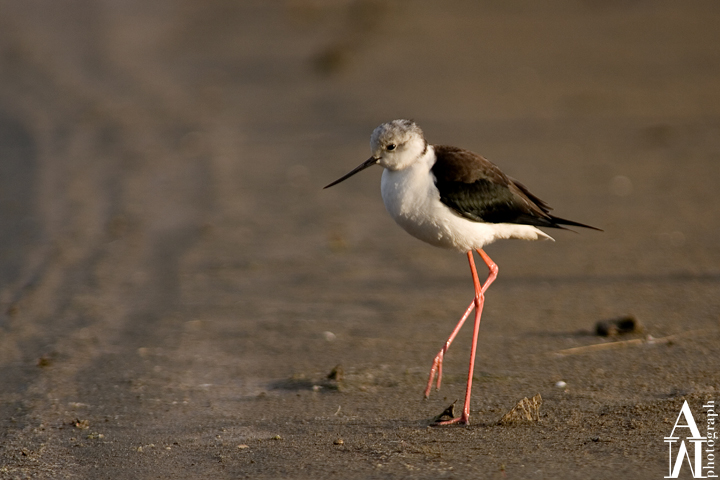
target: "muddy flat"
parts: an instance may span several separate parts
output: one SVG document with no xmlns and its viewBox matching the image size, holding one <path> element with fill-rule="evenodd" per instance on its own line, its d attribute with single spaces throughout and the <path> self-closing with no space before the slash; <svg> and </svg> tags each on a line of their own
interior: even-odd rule
<svg viewBox="0 0 720 480">
<path fill-rule="evenodd" d="M 0 478 L 302 478 L 325 479 L 398 478 L 662 478 L 668 475 L 668 438 L 686 400 L 703 435 L 708 427 L 705 404 L 720 401 L 720 5 L 716 2 L 544 2 L 397 1 L 79 2 L 0 1 Z M 465 256 L 428 246 L 404 233 L 386 213 L 379 194 L 380 168 L 370 169 L 326 191 L 321 188 L 369 158 L 369 135 L 378 124 L 396 118 L 414 118 L 431 143 L 454 144 L 482 154 L 554 207 L 554 213 L 605 231 L 551 232 L 556 242 L 501 241 L 486 248 L 501 272 L 487 293 L 480 335 L 469 426 L 431 427 L 432 419 L 464 395 L 472 328 L 465 326 L 446 356 L 442 389 L 422 399 L 431 362 L 474 294 Z M 542 403 L 528 421 L 499 422 L 519 401 L 541 395 Z M 637 325 L 597 336 L 596 323 L 632 317 Z M 679 478 L 691 478 L 688 461 Z"/>
</svg>

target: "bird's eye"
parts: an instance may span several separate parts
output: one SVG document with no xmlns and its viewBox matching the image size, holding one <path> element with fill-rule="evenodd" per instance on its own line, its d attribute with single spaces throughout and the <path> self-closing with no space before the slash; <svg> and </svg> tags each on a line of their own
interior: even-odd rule
<svg viewBox="0 0 720 480">
<path fill-rule="evenodd" d="M 396 144 L 390 144 L 386 146 L 386 150 L 388 151 L 392 151 L 396 149 Z"/>
</svg>

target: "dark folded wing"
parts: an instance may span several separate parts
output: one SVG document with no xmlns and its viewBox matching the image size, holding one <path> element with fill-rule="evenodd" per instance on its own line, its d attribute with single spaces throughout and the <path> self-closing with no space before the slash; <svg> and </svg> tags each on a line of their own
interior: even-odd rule
<svg viewBox="0 0 720 480">
<path fill-rule="evenodd" d="M 543 201 L 528 191 L 525 186 L 507 176 L 494 164 L 482 157 L 469 151 L 450 146 L 434 145 L 437 160 L 432 169 L 436 185 L 440 193 L 440 201 L 460 215 L 474 221 L 490 223 L 509 223 L 558 228 L 563 228 L 561 224 L 595 228 L 549 215 L 551 208 Z"/>
</svg>

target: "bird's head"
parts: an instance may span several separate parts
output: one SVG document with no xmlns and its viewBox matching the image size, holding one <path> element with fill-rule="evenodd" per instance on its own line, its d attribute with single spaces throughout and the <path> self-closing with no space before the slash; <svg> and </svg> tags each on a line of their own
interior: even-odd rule
<svg viewBox="0 0 720 480">
<path fill-rule="evenodd" d="M 373 131 L 370 144 L 373 157 L 377 159 L 380 165 L 390 170 L 401 170 L 411 165 L 423 154 L 427 147 L 422 130 L 413 122 L 409 120 L 394 120 L 387 123 L 382 124 Z"/>
<path fill-rule="evenodd" d="M 372 155 L 369 159 L 344 176 L 323 188 L 330 187 L 369 167 L 377 164 L 389 170 L 401 170 L 410 166 L 422 156 L 427 149 L 427 143 L 421 129 L 411 120 L 398 119 L 380 125 L 372 132 L 370 144 Z"/>
</svg>

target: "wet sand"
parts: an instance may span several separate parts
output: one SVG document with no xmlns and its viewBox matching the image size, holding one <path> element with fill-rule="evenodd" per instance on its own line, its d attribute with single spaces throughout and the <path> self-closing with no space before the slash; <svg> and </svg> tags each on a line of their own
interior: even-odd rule
<svg viewBox="0 0 720 480">
<path fill-rule="evenodd" d="M 356 0 L 267 2 L 78 2 L 65 3 L 0 1 L 0 478 L 663 478 L 668 472 L 667 437 L 686 399 L 700 422 L 703 401 L 720 401 L 720 167 L 720 8 L 716 2 L 552 2 L 548 4 Z M 378 123 L 403 116 L 417 120 L 430 142 L 455 144 L 483 154 L 553 206 L 557 215 L 598 226 L 605 232 L 553 232 L 556 242 L 501 242 L 485 249 L 501 269 L 486 298 L 469 427 L 429 427 L 431 419 L 464 394 L 471 328 L 465 327 L 447 354 L 443 389 L 421 398 L 431 361 L 473 295 L 464 256 L 423 245 L 392 223 L 379 198 L 379 167 L 326 191 L 321 188 L 369 157 L 368 136 Z M 541 393 L 540 421 L 507 426 L 497 421 L 521 399 Z M 611 339 L 594 335 L 595 323 L 623 315 L 635 315 L 644 330 Z M 620 341 L 625 348 L 563 350 Z M 341 380 L 326 378 L 340 364 Z"/>
</svg>

